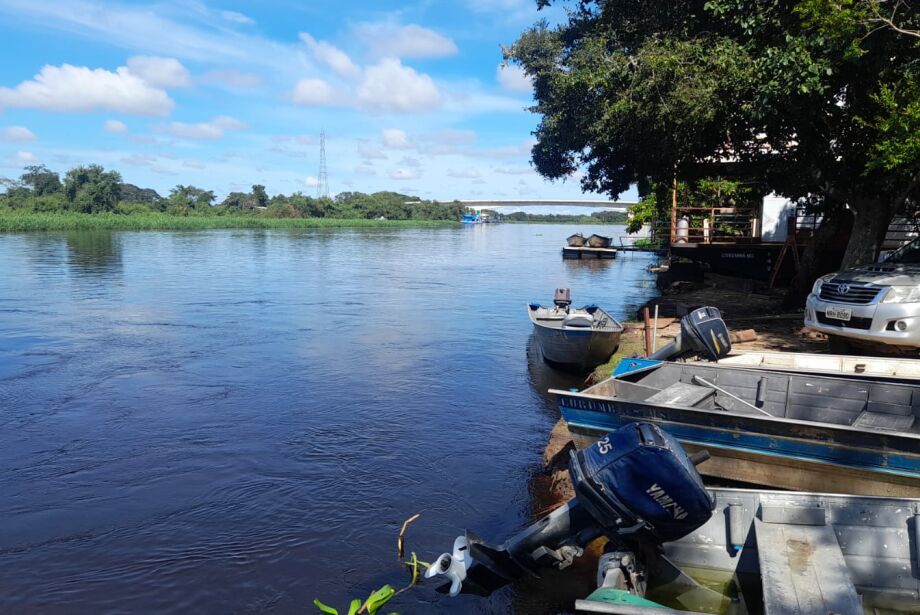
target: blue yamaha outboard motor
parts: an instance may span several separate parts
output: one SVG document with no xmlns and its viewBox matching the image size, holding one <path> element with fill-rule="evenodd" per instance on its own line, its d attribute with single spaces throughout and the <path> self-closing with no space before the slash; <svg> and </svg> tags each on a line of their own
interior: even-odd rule
<svg viewBox="0 0 920 615">
<path fill-rule="evenodd" d="M 694 464 L 709 457 L 705 450 L 699 459 L 691 459 L 671 435 L 650 424 L 638 423 L 625 426 L 607 435 L 588 448 L 572 454 L 569 471 L 577 496 L 498 546 L 490 545 L 469 531 L 455 540 L 453 553 L 443 553 L 427 572 L 426 577 L 443 576 L 451 582 L 440 589 L 454 596 L 461 592 L 486 595 L 525 574 L 537 576 L 541 568 L 565 568 L 582 553 L 585 545 L 602 535 L 609 537 L 608 549 L 617 552 L 616 566 L 623 565 L 624 589 L 644 595 L 647 568 L 662 569 L 663 563 L 671 578 L 680 575 L 661 553 L 661 544 L 681 538 L 704 524 L 712 515 L 713 501 L 703 484 Z"/>
</svg>

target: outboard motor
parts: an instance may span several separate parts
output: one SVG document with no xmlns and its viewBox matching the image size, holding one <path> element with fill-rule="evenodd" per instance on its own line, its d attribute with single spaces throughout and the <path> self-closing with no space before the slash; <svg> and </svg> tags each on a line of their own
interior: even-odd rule
<svg viewBox="0 0 920 615">
<path fill-rule="evenodd" d="M 554 295 L 554 303 L 558 308 L 566 309 L 571 305 L 571 294 L 569 288 L 556 288 Z"/>
<path fill-rule="evenodd" d="M 565 569 L 582 553 L 585 545 L 602 535 L 609 537 L 608 549 L 613 549 L 629 569 L 626 578 L 629 592 L 644 593 L 645 567 L 661 568 L 661 559 L 661 543 L 678 539 L 700 527 L 711 517 L 713 502 L 693 464 L 709 457 L 704 450 L 700 458 L 692 461 L 673 436 L 650 424 L 636 422 L 608 434 L 586 449 L 571 454 L 569 471 L 577 496 L 498 546 L 488 544 L 470 531 L 455 540 L 453 553 L 443 553 L 426 573 L 426 577 L 443 576 L 451 582 L 440 589 L 454 596 L 462 591 L 485 596 L 524 574 L 537 576 L 541 568 Z M 669 563 L 669 578 L 680 576 Z"/>
<path fill-rule="evenodd" d="M 689 353 L 698 353 L 712 361 L 720 359 L 728 355 L 731 350 L 731 343 L 728 329 L 718 309 L 714 307 L 702 307 L 694 310 L 681 319 L 681 332 L 675 340 L 649 356 L 649 360 L 672 360 Z"/>
</svg>

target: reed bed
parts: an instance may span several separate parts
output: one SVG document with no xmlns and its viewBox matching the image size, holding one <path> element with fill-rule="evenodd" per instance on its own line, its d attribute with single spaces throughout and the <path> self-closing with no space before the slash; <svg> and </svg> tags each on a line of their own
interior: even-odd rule
<svg viewBox="0 0 920 615">
<path fill-rule="evenodd" d="M 234 228 L 291 229 L 334 228 L 401 228 L 440 227 L 459 224 L 448 220 L 395 220 L 304 218 L 271 218 L 252 216 L 193 216 L 185 217 L 153 212 L 127 215 L 110 213 L 88 214 L 72 212 L 54 213 L 0 211 L 0 232 L 17 232 L 63 230 L 196 230 Z"/>
</svg>

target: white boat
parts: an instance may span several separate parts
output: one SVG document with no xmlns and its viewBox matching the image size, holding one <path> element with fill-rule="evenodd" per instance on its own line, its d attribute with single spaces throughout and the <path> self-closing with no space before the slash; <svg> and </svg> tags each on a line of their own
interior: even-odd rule
<svg viewBox="0 0 920 615">
<path fill-rule="evenodd" d="M 528 313 L 534 328 L 534 333 L 544 359 L 550 363 L 574 369 L 586 371 L 608 360 L 618 346 L 623 329 L 623 325 L 600 307 L 590 305 L 579 308 L 572 308 L 569 289 L 557 289 L 553 307 L 546 307 L 533 303 L 528 306 Z"/>
</svg>

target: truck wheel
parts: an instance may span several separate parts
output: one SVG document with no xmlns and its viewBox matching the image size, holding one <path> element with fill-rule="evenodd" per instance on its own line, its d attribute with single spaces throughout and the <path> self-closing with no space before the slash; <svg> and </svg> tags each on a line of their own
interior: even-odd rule
<svg viewBox="0 0 920 615">
<path fill-rule="evenodd" d="M 829 350 L 833 354 L 853 354 L 853 345 L 848 338 L 835 335 L 828 335 Z"/>
</svg>

